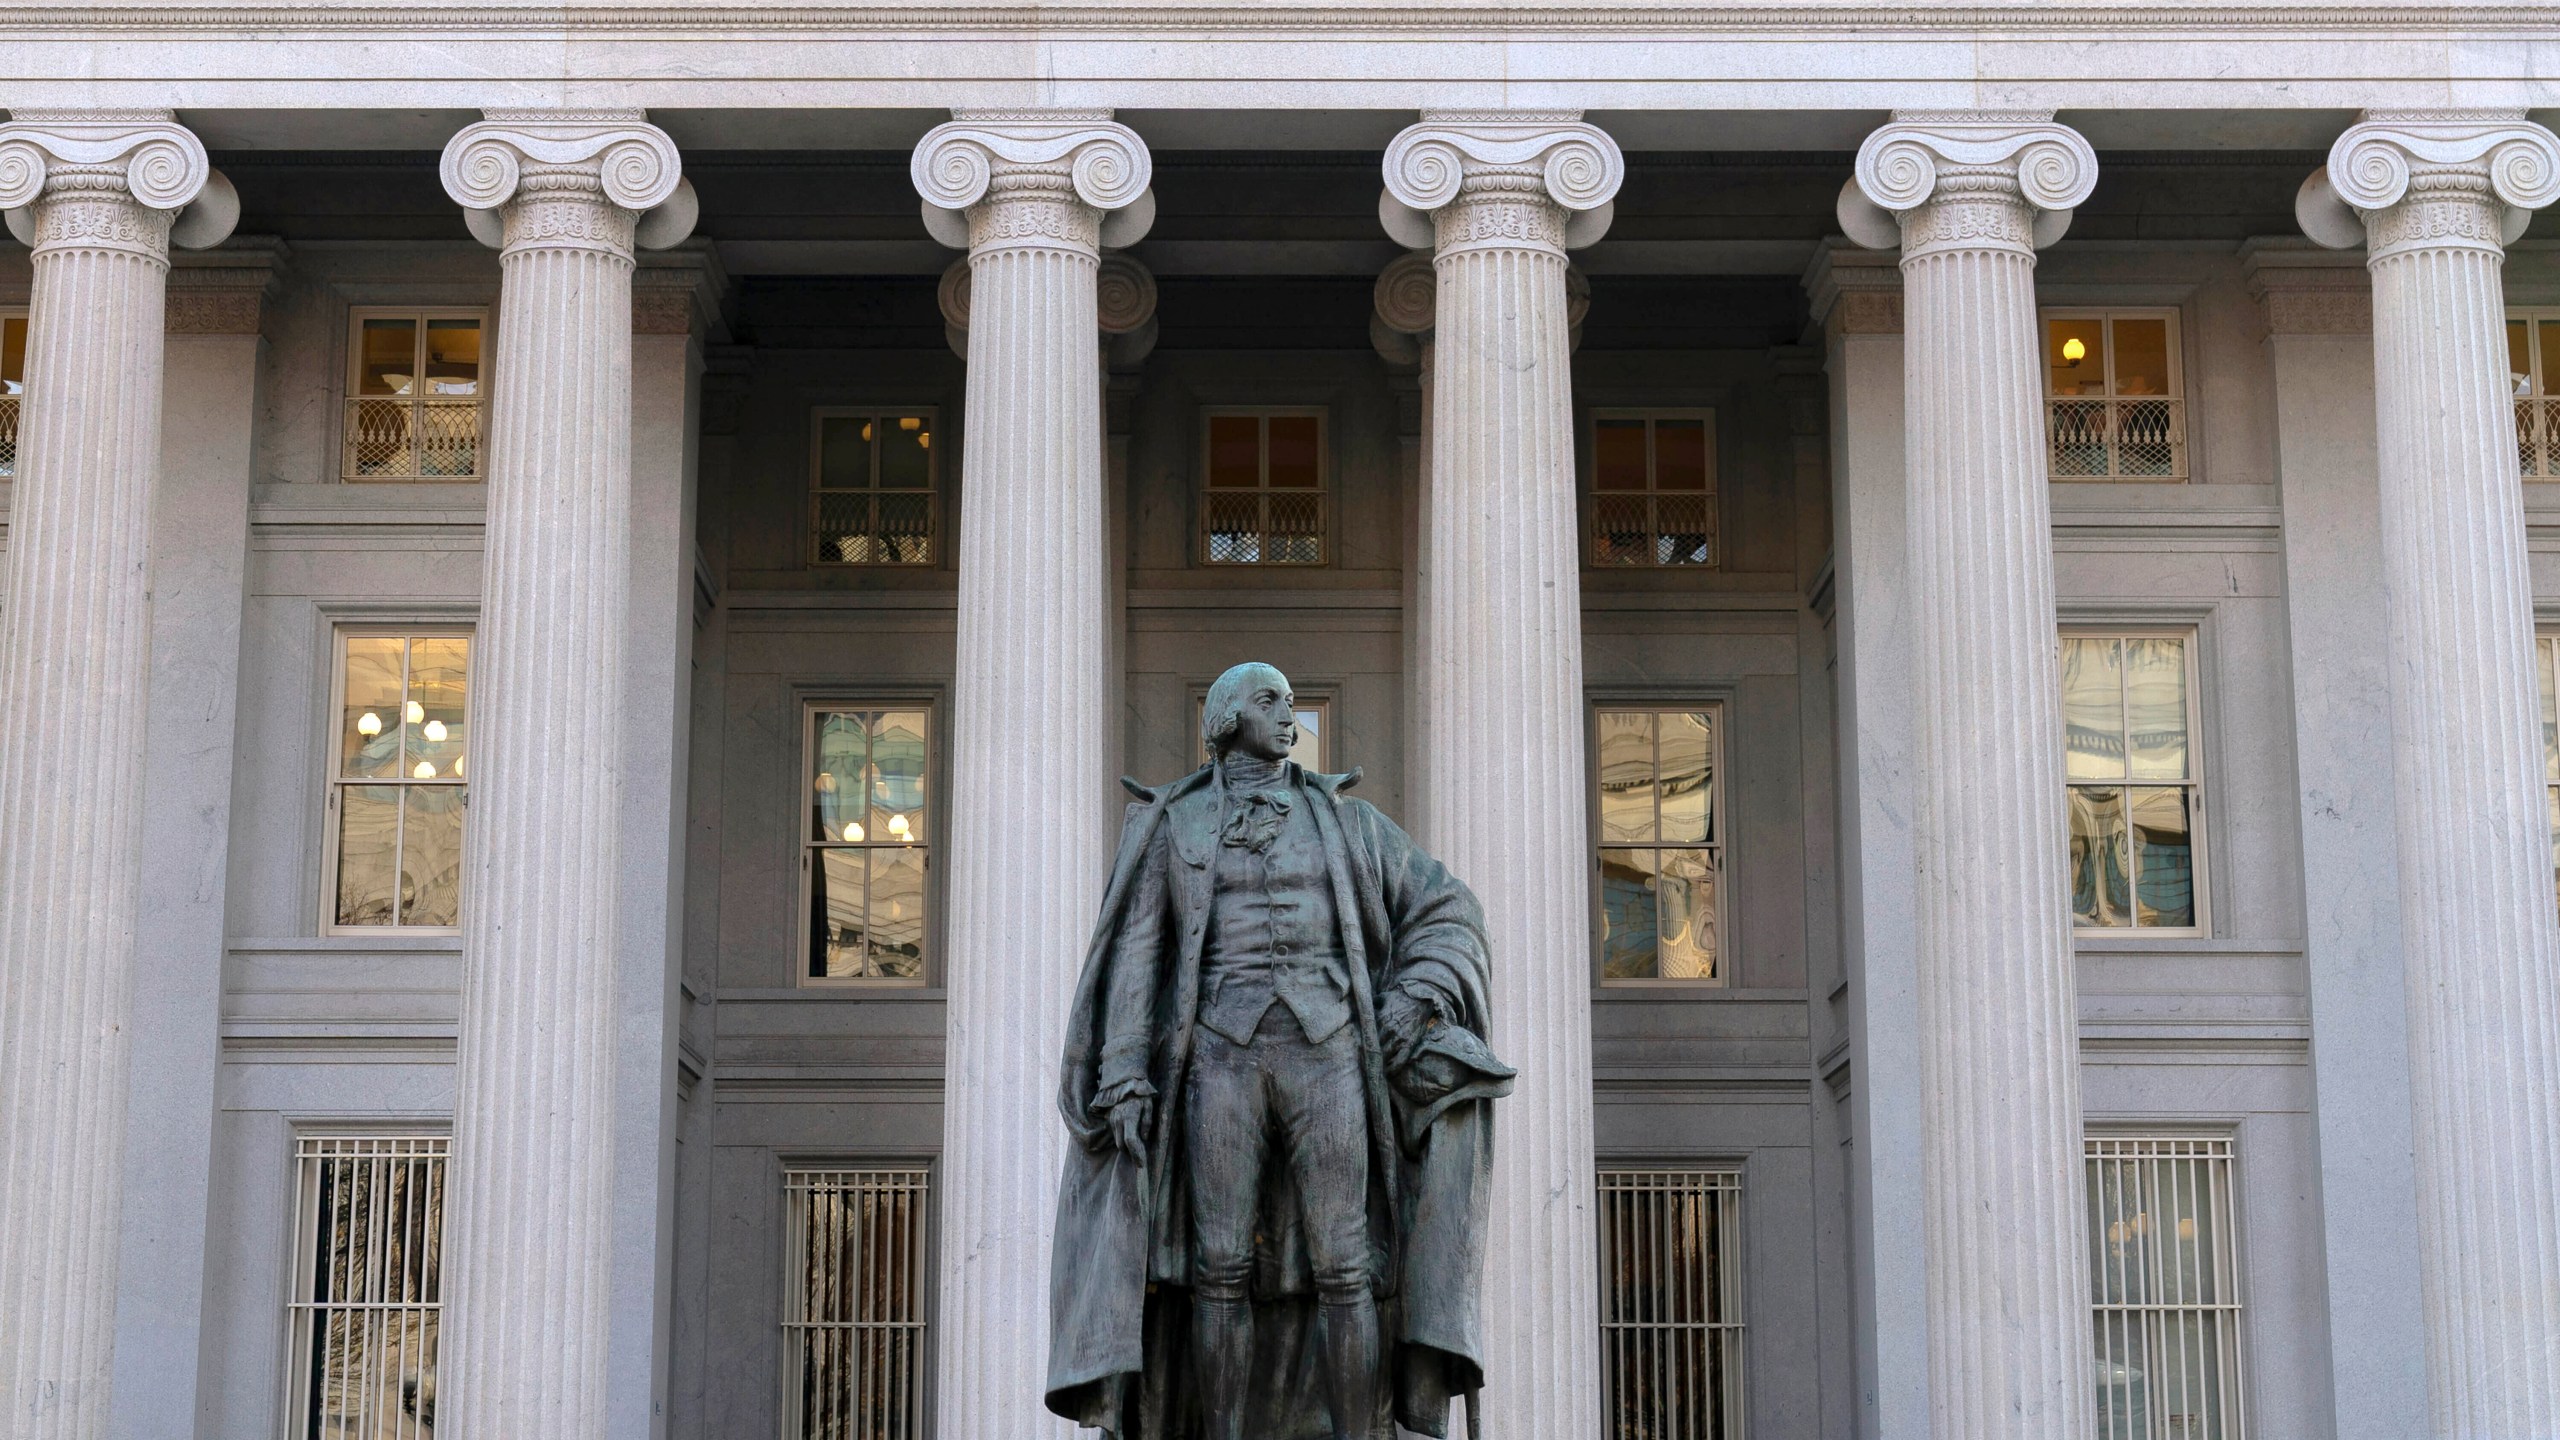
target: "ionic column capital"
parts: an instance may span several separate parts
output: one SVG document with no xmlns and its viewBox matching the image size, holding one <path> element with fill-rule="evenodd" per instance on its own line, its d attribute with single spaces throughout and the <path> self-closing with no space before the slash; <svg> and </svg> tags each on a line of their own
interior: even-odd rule
<svg viewBox="0 0 2560 1440">
<path fill-rule="evenodd" d="M 171 242 L 190 249 L 215 246 L 228 236 L 239 215 L 238 197 L 228 181 L 211 168 L 202 142 L 167 111 L 19 111 L 0 130 L 0 202 L 10 233 L 39 251 L 66 248 L 124 250 L 164 261 Z"/>
<path fill-rule="evenodd" d="M 1838 201 L 1838 218 L 1849 237 L 1872 249 L 1902 248 L 1906 256 L 1938 249 L 2009 249 L 2030 253 L 2061 238 L 2075 209 L 2093 190 L 2097 174 L 2095 151 L 2081 134 L 2054 121 L 2050 112 L 1897 112 L 1893 121 L 1867 137 Z"/>
<path fill-rule="evenodd" d="M 679 243 L 690 234 L 699 209 L 674 142 L 638 110 L 492 111 L 454 136 L 443 152 L 439 171 L 448 196 L 464 207 L 473 235 L 494 248 L 600 249 L 630 259 L 636 247 L 659 249 Z"/>
<path fill-rule="evenodd" d="M 1403 130 L 1384 152 L 1381 220 L 1391 237 L 1413 249 L 1449 249 L 1481 244 L 1548 249 L 1558 254 L 1596 242 L 1607 231 L 1624 173 L 1623 152 L 1604 131 L 1580 119 L 1580 112 L 1425 112 L 1420 122 Z"/>
<path fill-rule="evenodd" d="M 2334 143 L 2326 165 L 2307 179 L 2296 197 L 2297 218 L 2307 236 L 2334 249 L 2367 245 L 2374 260 L 2416 248 L 2502 249 L 2523 235 L 2532 212 L 2560 198 L 2560 139 L 2518 110 L 2483 111 L 2368 111 Z"/>
<path fill-rule="evenodd" d="M 1153 222 L 1152 158 L 1143 140 L 1108 111 L 954 111 L 954 119 L 930 130 L 913 151 L 910 176 L 922 199 L 925 226 L 936 239 L 955 248 L 1062 246 L 1091 253 L 1135 243 Z"/>
<path fill-rule="evenodd" d="M 1096 279 L 1097 331 L 1108 362 L 1116 366 L 1133 365 L 1151 351 L 1156 337 L 1157 285 L 1151 269 L 1128 255 L 1115 253 L 1100 256 Z M 972 269 L 966 258 L 948 265 L 937 286 L 937 303 L 946 325 L 946 341 L 955 353 L 966 360 L 971 311 Z"/>
</svg>

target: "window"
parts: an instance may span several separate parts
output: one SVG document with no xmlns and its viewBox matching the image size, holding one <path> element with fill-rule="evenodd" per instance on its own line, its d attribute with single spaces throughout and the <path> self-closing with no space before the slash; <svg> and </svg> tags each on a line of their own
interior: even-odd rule
<svg viewBox="0 0 2560 1440">
<path fill-rule="evenodd" d="M 466 789 L 468 637 L 460 632 L 340 634 L 336 761 L 328 800 L 333 816 L 328 870 L 334 927 L 445 927 L 458 926 Z"/>
<path fill-rule="evenodd" d="M 2104 1440 L 2245 1440 L 2245 1410 L 2240 1343 L 2241 1303 L 2233 1227 L 2232 1142 L 2227 1138 L 2090 1137 L 2085 1141 L 2100 1438 Z"/>
<path fill-rule="evenodd" d="M 811 981 L 888 980 L 919 982 L 924 978 L 928 866 L 927 819 L 930 711 L 915 705 L 899 708 L 813 707 L 808 713 L 810 800 L 803 839 L 809 922 L 805 977 Z"/>
<path fill-rule="evenodd" d="M 430 1440 L 434 1433 L 448 1140 L 437 1136 L 305 1136 L 298 1143 L 293 1267 L 287 1353 L 290 1422 L 295 1437 Z"/>
<path fill-rule="evenodd" d="M 1330 698 L 1300 694 L 1295 697 L 1293 712 L 1298 732 L 1297 742 L 1288 758 L 1307 770 L 1317 773 L 1328 773 Z M 1202 692 L 1194 697 L 1194 732 L 1198 758 L 1205 763 L 1209 757 L 1205 735 L 1200 734 L 1201 722 L 1205 721 L 1206 695 Z"/>
<path fill-rule="evenodd" d="M 1323 411 L 1311 409 L 1267 410 L 1214 409 L 1206 413 L 1204 435 L 1204 490 L 1201 503 L 1202 559 L 1207 564 L 1318 565 L 1325 563 L 1327 541 Z"/>
<path fill-rule="evenodd" d="M 350 480 L 466 481 L 482 479 L 484 310 L 358 311 L 353 315 L 343 434 L 342 478 Z"/>
<path fill-rule="evenodd" d="M 928 1172 L 920 1168 L 892 1169 L 790 1169 L 785 1172 L 790 1273 L 785 1276 L 783 1330 L 788 1371 L 786 1435 L 795 1440 L 922 1440 L 926 1394 L 926 1297 L 932 1285 L 927 1266 Z"/>
<path fill-rule="evenodd" d="M 1596 839 L 1599 877 L 1601 974 L 1604 982 L 1674 980 L 1729 984 L 1729 967 L 1721 951 L 1722 829 L 1718 789 L 1720 705 L 1668 710 L 1602 709 L 1597 715 L 1598 782 Z"/>
<path fill-rule="evenodd" d="M 937 499 L 934 410 L 822 408 L 813 413 L 812 562 L 822 565 L 931 565 L 936 559 Z"/>
<path fill-rule="evenodd" d="M 1589 530 L 1593 565 L 1605 567 L 1714 566 L 1719 562 L 1715 422 L 1712 410 L 1597 411 L 1593 420 L 1593 472 Z"/>
<path fill-rule="evenodd" d="M 2051 479 L 2057 480 L 2181 481 L 2188 477 L 2181 366 L 2174 311 L 2062 310 L 2043 311 L 2048 388 Z"/>
<path fill-rule="evenodd" d="M 1600 1307 L 1605 1416 L 1611 1440 L 1739 1440 L 1744 1434 L 1741 1174 L 1731 1169 L 1602 1169 L 1598 1186 L 1602 1297 Z"/>
<path fill-rule="evenodd" d="M 0 313 L 0 479 L 13 477 L 15 473 L 20 429 L 20 412 L 24 390 L 28 318 L 23 314 Z"/>
<path fill-rule="evenodd" d="M 2526 480 L 2560 480 L 2560 309 L 2510 311 L 2507 326 L 2511 388 L 2514 400 L 2521 475 Z"/>
<path fill-rule="evenodd" d="M 2085 930 L 2202 931 L 2201 814 L 2194 741 L 2192 634 L 2065 634 L 2060 642 L 2068 792 L 2070 878 L 2075 927 Z"/>
<path fill-rule="evenodd" d="M 2545 766 L 2547 814 L 2555 845 L 2555 894 L 2560 894 L 2560 696 L 2555 695 L 2555 668 L 2560 666 L 2560 636 L 2544 634 L 2536 636 L 2536 658 L 2539 681 L 2541 721 Z"/>
</svg>

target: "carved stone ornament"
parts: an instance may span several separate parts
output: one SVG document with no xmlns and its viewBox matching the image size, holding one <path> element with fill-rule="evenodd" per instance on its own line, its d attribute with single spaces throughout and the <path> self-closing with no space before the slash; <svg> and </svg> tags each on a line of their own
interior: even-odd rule
<svg viewBox="0 0 2560 1440">
<path fill-rule="evenodd" d="M 9 231 L 37 249 L 74 245 L 122 249 L 163 258 L 172 242 L 187 248 L 209 248 L 227 238 L 239 215 L 238 197 L 229 182 L 211 169 L 202 142 L 165 111 L 61 111 L 21 109 L 0 130 L 0 211 L 6 211 Z"/>
<path fill-rule="evenodd" d="M 1843 186 L 1836 211 L 1846 235 L 1871 249 L 1977 246 L 2035 249 L 2052 244 L 2066 231 L 2073 211 L 2091 193 L 2098 173 L 2094 150 L 2078 132 L 2054 122 L 2049 112 L 1897 112 L 1894 121 L 1872 133 L 1860 147 L 1853 178 Z"/>
<path fill-rule="evenodd" d="M 1614 139 L 1573 112 L 1426 112 L 1421 122 L 1402 131 L 1385 151 L 1381 220 L 1391 237 L 1413 249 L 1474 243 L 1521 243 L 1560 250 L 1585 247 L 1605 235 L 1624 174 L 1623 156 Z M 1463 194 L 1475 201 L 1456 217 L 1446 213 Z"/>
<path fill-rule="evenodd" d="M 2368 244 L 2376 257 L 2407 248 L 2452 246 L 2502 249 L 2522 236 L 2532 213 L 2560 198 L 2560 139 L 2519 111 L 2369 112 L 2334 143 L 2326 167 L 2307 178 L 2296 197 L 2296 216 L 2307 237 L 2336 250 Z"/>
<path fill-rule="evenodd" d="M 961 111 L 921 139 L 911 158 L 911 178 L 923 201 L 926 227 L 936 239 L 955 247 L 1048 240 L 1076 247 L 1123 247 L 1142 239 L 1154 216 L 1151 155 L 1141 138 L 1106 111 Z"/>
<path fill-rule="evenodd" d="M 1101 256 L 1096 277 L 1096 309 L 1098 334 L 1109 362 L 1115 366 L 1133 365 L 1152 351 L 1156 336 L 1157 284 L 1150 268 L 1122 253 Z M 972 274 L 970 261 L 964 257 L 945 268 L 937 287 L 938 306 L 944 320 L 946 343 L 965 361 L 971 309 Z"/>
<path fill-rule="evenodd" d="M 698 208 L 673 141 L 636 109 L 600 111 L 487 111 L 487 118 L 459 131 L 444 149 L 439 173 L 449 196 L 468 211 L 473 235 L 497 249 L 539 245 L 606 248 L 627 257 L 637 245 L 664 249 L 689 235 Z"/>
</svg>

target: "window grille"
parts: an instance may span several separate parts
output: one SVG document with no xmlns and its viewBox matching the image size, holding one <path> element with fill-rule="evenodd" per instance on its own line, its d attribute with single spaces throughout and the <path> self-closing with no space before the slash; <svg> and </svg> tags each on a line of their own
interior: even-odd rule
<svg viewBox="0 0 2560 1440">
<path fill-rule="evenodd" d="M 378 481 L 468 481 L 482 478 L 481 443 L 485 397 L 483 354 L 484 311 L 364 311 L 354 314 L 342 439 L 342 479 Z"/>
<path fill-rule="evenodd" d="M 2511 311 L 2506 325 L 2521 477 L 2531 481 L 2560 480 L 2560 309 Z"/>
<path fill-rule="evenodd" d="M 813 413 L 811 519 L 814 564 L 830 566 L 925 566 L 936 561 L 937 507 L 936 413 L 931 410 L 821 408 Z"/>
<path fill-rule="evenodd" d="M 448 1144 L 445 1138 L 418 1136 L 303 1136 L 298 1145 L 294 1276 L 289 1309 L 289 1440 L 434 1440 L 442 1253 Z"/>
<path fill-rule="evenodd" d="M 2171 634 L 2065 634 L 2060 645 L 2068 794 L 2070 883 L 2075 926 L 2083 930 L 2199 931 L 2204 927 L 2201 794 L 2196 761 L 2192 632 Z"/>
<path fill-rule="evenodd" d="M 1606 567 L 1712 567 L 1718 563 L 1719 525 L 1714 412 L 1684 409 L 1680 411 L 1599 411 L 1593 416 L 1593 472 L 1588 522 L 1592 565 Z"/>
<path fill-rule="evenodd" d="M 2229 1138 L 2140 1138 L 2091 1136 L 2085 1141 L 2100 1440 L 2246 1440 L 2239 1272 L 2233 1229 L 2232 1142 Z"/>
<path fill-rule="evenodd" d="M 1741 1177 L 1738 1171 L 1699 1169 L 1603 1169 L 1598 1186 L 1602 1278 L 1601 1325 L 1604 1408 L 1611 1440 L 1740 1440 L 1744 1433 Z"/>
<path fill-rule="evenodd" d="M 786 1434 L 797 1440 L 923 1440 L 926 1402 L 928 1172 L 922 1169 L 786 1170 L 787 1248 L 793 1270 L 785 1279 L 784 1339 L 789 1369 Z"/>
<path fill-rule="evenodd" d="M 2053 480 L 2182 481 L 2189 477 L 2181 367 L 2174 311 L 2043 311 L 2048 386 L 2050 467 Z"/>
<path fill-rule="evenodd" d="M 28 320 L 24 314 L 0 315 L 0 479 L 13 477 L 16 470 L 21 407 L 24 388 Z"/>
<path fill-rule="evenodd" d="M 1320 565 L 1326 562 L 1327 508 L 1323 412 L 1315 410 L 1217 410 L 1207 412 L 1205 428 L 1204 485 L 1201 501 L 1202 561 L 1214 565 Z"/>
<path fill-rule="evenodd" d="M 883 980 L 919 982 L 923 979 L 930 849 L 927 837 L 931 715 L 926 707 L 857 708 L 826 705 L 808 710 L 809 802 L 804 823 L 803 865 L 808 887 L 808 941 L 804 975 L 810 981 Z"/>
<path fill-rule="evenodd" d="M 1599 944 L 1602 981 L 1678 980 L 1720 985 L 1729 983 L 1729 963 L 1722 951 L 1723 831 L 1719 785 L 1721 705 L 1677 709 L 1601 709 L 1595 719 L 1598 759 L 1595 837 L 1599 880 Z"/>
<path fill-rule="evenodd" d="M 339 928 L 458 926 L 467 779 L 469 637 L 447 632 L 410 634 L 343 633 L 338 654 L 336 757 L 327 801 L 332 813 L 328 861 L 331 924 Z"/>
<path fill-rule="evenodd" d="M 2545 770 L 2547 818 L 2555 847 L 2555 895 L 2560 895 L 2560 696 L 2555 696 L 2555 670 L 2560 668 L 2560 635 L 2543 634 L 2536 637 L 2536 656 L 2540 695 L 2541 729 Z"/>
</svg>

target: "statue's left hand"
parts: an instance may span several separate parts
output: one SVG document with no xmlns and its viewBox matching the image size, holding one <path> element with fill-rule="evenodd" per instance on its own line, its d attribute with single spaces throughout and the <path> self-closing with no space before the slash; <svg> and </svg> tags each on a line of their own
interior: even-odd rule
<svg viewBox="0 0 2560 1440">
<path fill-rule="evenodd" d="M 1387 1066 L 1391 1070 L 1400 1070 L 1413 1058 L 1431 1027 L 1441 1018 L 1438 1007 L 1399 986 L 1389 992 L 1381 1008 L 1379 1019 Z"/>
</svg>

